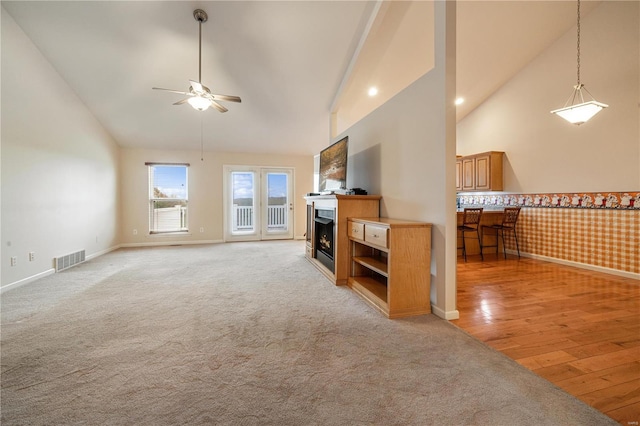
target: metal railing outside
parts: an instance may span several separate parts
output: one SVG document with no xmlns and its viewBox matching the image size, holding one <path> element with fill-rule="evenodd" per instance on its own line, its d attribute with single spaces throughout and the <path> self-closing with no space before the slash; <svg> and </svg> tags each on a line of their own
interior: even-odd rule
<svg viewBox="0 0 640 426">
<path fill-rule="evenodd" d="M 245 231 L 252 231 L 254 228 L 254 206 L 240 206 L 234 203 L 232 217 L 232 228 L 234 232 Z M 275 206 L 271 205 L 267 207 L 267 230 L 287 230 L 288 214 L 288 210 L 286 209 L 286 205 L 279 205 Z"/>
</svg>

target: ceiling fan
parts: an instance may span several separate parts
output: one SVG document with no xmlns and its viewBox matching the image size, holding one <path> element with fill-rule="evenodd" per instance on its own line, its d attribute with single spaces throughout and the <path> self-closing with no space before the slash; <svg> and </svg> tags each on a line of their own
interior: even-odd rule
<svg viewBox="0 0 640 426">
<path fill-rule="evenodd" d="M 204 10 L 196 9 L 193 13 L 194 17 L 199 24 L 199 70 L 198 81 L 189 80 L 190 84 L 189 91 L 187 92 L 176 90 L 153 87 L 154 90 L 161 90 L 185 95 L 189 97 L 174 103 L 173 105 L 181 105 L 188 102 L 193 108 L 202 111 L 212 107 L 223 113 L 229 110 L 222 105 L 217 101 L 241 102 L 241 98 L 237 96 L 215 94 L 211 93 L 210 89 L 201 83 L 201 25 L 208 20 L 208 16 Z"/>
</svg>

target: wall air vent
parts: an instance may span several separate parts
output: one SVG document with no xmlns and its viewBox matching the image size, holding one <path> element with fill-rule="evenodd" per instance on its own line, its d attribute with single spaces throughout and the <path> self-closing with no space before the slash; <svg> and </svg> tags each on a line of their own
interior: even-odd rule
<svg viewBox="0 0 640 426">
<path fill-rule="evenodd" d="M 54 259 L 55 267 L 55 271 L 58 272 L 62 271 L 85 261 L 85 250 L 80 250 L 82 251 L 75 252 L 64 256 L 58 257 Z"/>
</svg>

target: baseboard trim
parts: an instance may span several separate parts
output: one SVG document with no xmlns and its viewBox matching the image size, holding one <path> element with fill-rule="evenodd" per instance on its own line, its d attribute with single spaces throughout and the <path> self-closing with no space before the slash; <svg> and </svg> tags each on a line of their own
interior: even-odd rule
<svg viewBox="0 0 640 426">
<path fill-rule="evenodd" d="M 539 260 L 542 260 L 574 267 L 610 274 L 633 279 L 640 280 L 640 273 L 635 273 L 609 268 L 577 262 L 560 259 L 546 256 L 533 254 L 529 253 L 521 252 L 521 257 L 527 257 Z M 507 253 L 517 255 L 517 251 L 507 250 Z"/>
<path fill-rule="evenodd" d="M 119 247 L 122 248 L 147 247 L 160 246 L 166 246 L 189 245 L 196 245 L 213 244 L 224 243 L 224 240 L 200 240 L 196 241 L 175 241 L 153 242 L 131 243 L 125 243 L 120 245 Z"/>
<path fill-rule="evenodd" d="M 44 271 L 31 276 L 0 287 L 0 294 L 7 290 L 15 288 L 25 284 L 27 284 L 49 275 L 55 274 L 55 268 L 51 268 Z M 85 261 L 81 263 L 83 263 L 87 261 L 98 257 L 108 253 L 116 250 L 120 248 L 120 244 L 95 253 L 86 256 Z"/>
<path fill-rule="evenodd" d="M 55 270 L 56 269 L 52 268 L 34 275 L 14 282 L 1 287 L 0 288 L 0 294 L 10 289 L 16 288 L 23 285 L 30 283 L 46 276 L 55 274 Z"/>
<path fill-rule="evenodd" d="M 87 261 L 98 257 L 108 253 L 116 250 L 120 248 L 120 245 L 116 245 L 101 251 L 91 254 L 86 256 L 85 261 Z"/>
<path fill-rule="evenodd" d="M 449 311 L 445 311 L 432 304 L 431 306 L 433 314 L 443 319 L 448 320 L 456 320 L 460 318 L 459 311 L 457 310 Z"/>
</svg>

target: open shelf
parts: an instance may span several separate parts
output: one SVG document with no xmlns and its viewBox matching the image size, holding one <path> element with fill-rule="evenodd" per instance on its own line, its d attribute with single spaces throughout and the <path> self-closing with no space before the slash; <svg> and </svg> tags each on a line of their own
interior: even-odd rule
<svg viewBox="0 0 640 426">
<path fill-rule="evenodd" d="M 378 277 L 366 276 L 360 276 L 356 277 L 350 277 L 347 284 L 357 293 L 377 307 L 385 313 L 388 313 L 387 292 L 387 286 L 385 282 L 383 282 L 384 278 L 379 276 Z"/>
<path fill-rule="evenodd" d="M 388 269 L 387 258 L 382 256 L 356 256 L 352 258 L 354 262 L 356 262 L 373 271 L 384 276 L 384 277 L 388 277 Z"/>
</svg>

